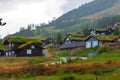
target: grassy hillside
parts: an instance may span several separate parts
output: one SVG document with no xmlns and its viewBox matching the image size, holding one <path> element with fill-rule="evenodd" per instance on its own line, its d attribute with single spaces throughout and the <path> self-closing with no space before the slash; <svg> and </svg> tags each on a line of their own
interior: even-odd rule
<svg viewBox="0 0 120 80">
<path fill-rule="evenodd" d="M 84 18 L 88 19 L 93 19 L 91 20 L 102 18 L 107 16 L 120 15 L 120 3 L 116 4 L 114 4 L 114 6 L 105 10 L 94 14 L 86 17 Z"/>
<path fill-rule="evenodd" d="M 53 37 L 57 34 L 55 33 L 62 32 L 60 33 L 65 34 L 71 32 L 81 32 L 83 31 L 85 27 L 93 28 L 98 27 L 103 27 L 112 25 L 116 22 L 120 22 L 120 8 L 119 10 L 120 4 L 120 0 L 95 0 L 91 2 L 83 5 L 78 8 L 68 12 L 64 14 L 58 18 L 50 22 L 48 23 L 50 24 L 46 24 L 39 26 L 35 26 L 34 25 L 35 29 L 31 29 L 31 27 L 34 27 L 29 25 L 27 29 L 24 29 L 24 28 L 12 35 L 19 36 L 40 36 L 49 37 Z"/>
<path fill-rule="evenodd" d="M 112 50 L 108 52 L 106 52 L 100 55 L 91 58 L 87 58 L 89 59 L 85 61 L 81 61 L 81 60 L 77 62 L 63 64 L 59 65 L 60 64 L 50 65 L 50 61 L 56 61 L 59 59 L 57 58 L 53 58 L 35 57 L 23 57 L 25 58 L 20 57 L 14 58 L 16 57 L 4 57 L 0 58 L 0 76 L 0 80 L 49 80 L 71 80 L 71 77 L 74 80 L 95 80 L 97 75 L 98 80 L 119 80 L 120 78 L 120 58 L 119 59 L 120 54 L 120 50 L 119 49 L 117 50 Z M 45 62 L 49 62 L 48 65 L 43 65 L 40 63 L 47 63 Z"/>
</svg>

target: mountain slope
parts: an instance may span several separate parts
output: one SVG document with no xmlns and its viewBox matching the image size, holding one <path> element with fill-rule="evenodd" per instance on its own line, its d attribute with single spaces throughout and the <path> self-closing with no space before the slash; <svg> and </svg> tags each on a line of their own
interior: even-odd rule
<svg viewBox="0 0 120 80">
<path fill-rule="evenodd" d="M 35 29 L 34 30 L 30 28 L 30 27 L 29 25 L 27 29 L 23 29 L 18 32 L 12 35 L 19 36 L 43 36 L 52 37 L 56 35 L 56 33 L 61 32 L 63 34 L 70 32 L 78 32 L 82 31 L 85 27 L 93 28 L 94 27 L 102 27 L 110 25 L 116 22 L 120 22 L 120 18 L 119 13 L 120 15 L 120 8 L 119 10 L 120 4 L 120 0 L 96 0 L 81 6 L 77 9 L 75 9 L 61 16 L 57 19 L 52 21 L 48 24 L 46 24 L 43 26 L 35 26 Z"/>
<path fill-rule="evenodd" d="M 54 21 L 52 23 L 54 24 L 51 24 L 57 27 L 55 28 L 60 28 L 69 27 L 76 24 L 77 23 L 79 23 L 79 20 L 80 18 L 88 16 L 102 11 L 112 7 L 113 5 L 119 1 L 120 0 L 97 0 L 93 1 L 87 4 L 83 5 L 77 9 L 75 9 L 65 14 Z"/>
<path fill-rule="evenodd" d="M 102 18 L 106 16 L 120 15 L 120 3 L 119 3 L 117 4 L 116 4 L 112 7 L 100 12 L 94 14 L 86 17 L 84 18 L 88 19 L 97 19 Z"/>
</svg>

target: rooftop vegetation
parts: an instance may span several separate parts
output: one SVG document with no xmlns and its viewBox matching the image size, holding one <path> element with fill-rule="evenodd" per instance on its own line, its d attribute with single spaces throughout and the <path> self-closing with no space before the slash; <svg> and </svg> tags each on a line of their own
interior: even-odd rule
<svg viewBox="0 0 120 80">
<path fill-rule="evenodd" d="M 20 42 L 41 42 L 42 40 L 46 40 L 44 38 L 36 37 L 13 37 L 9 36 L 7 39 L 12 42 L 17 42 L 15 43 Z"/>
</svg>

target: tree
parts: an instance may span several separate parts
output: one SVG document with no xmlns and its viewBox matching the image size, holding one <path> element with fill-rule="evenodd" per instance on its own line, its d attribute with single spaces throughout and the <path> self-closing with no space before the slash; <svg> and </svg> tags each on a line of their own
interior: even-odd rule
<svg viewBox="0 0 120 80">
<path fill-rule="evenodd" d="M 115 28 L 113 34 L 116 35 L 120 35 L 120 28 Z"/>
<path fill-rule="evenodd" d="M 60 31 L 57 35 L 56 41 L 58 45 L 60 45 L 62 37 Z"/>
<path fill-rule="evenodd" d="M 87 36 L 88 34 L 89 36 L 89 29 L 90 31 L 89 27 L 84 27 L 82 31 L 83 31 L 83 34 Z"/>
<path fill-rule="evenodd" d="M 0 18 L 0 26 L 2 26 L 6 25 L 6 22 L 3 23 L 2 20 L 2 18 Z"/>
</svg>

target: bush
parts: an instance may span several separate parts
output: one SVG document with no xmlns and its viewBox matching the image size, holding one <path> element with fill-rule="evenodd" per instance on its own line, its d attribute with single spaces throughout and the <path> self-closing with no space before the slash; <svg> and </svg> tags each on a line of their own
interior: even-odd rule
<svg viewBox="0 0 120 80">
<path fill-rule="evenodd" d="M 75 76 L 76 75 L 71 74 L 68 74 L 63 76 L 62 75 L 61 80 L 81 80 L 79 79 Z"/>
<path fill-rule="evenodd" d="M 22 76 L 23 78 L 27 78 L 34 77 L 36 75 L 29 73 L 27 73 Z"/>
<path fill-rule="evenodd" d="M 101 54 L 101 53 L 106 52 L 107 52 L 107 50 L 106 46 L 101 46 L 103 47 L 98 48 L 97 52 Z"/>
<path fill-rule="evenodd" d="M 71 58 L 67 58 L 67 63 L 73 63 L 73 60 Z"/>
</svg>

